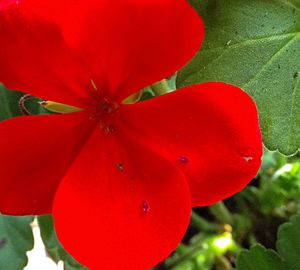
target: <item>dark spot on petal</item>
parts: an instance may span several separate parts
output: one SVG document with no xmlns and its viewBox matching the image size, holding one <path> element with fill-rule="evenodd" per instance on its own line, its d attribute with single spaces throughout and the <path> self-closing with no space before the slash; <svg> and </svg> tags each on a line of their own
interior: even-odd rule
<svg viewBox="0 0 300 270">
<path fill-rule="evenodd" d="M 189 163 L 189 159 L 187 157 L 183 156 L 179 156 L 178 159 L 179 162 L 183 164 L 188 164 Z"/>
<path fill-rule="evenodd" d="M 150 207 L 148 202 L 147 201 L 143 201 L 142 204 L 142 210 L 144 213 L 148 213 L 150 211 Z"/>
<path fill-rule="evenodd" d="M 117 163 L 117 167 L 120 172 L 124 172 L 124 168 L 122 163 Z"/>
</svg>

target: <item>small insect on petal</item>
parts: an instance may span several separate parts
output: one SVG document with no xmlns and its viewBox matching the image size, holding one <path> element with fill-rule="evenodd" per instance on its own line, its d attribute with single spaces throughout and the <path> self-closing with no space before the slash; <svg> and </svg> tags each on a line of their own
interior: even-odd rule
<svg viewBox="0 0 300 270">
<path fill-rule="evenodd" d="M 187 157 L 183 156 L 179 156 L 178 159 L 179 162 L 183 164 L 188 164 L 189 163 L 189 159 Z"/>
<path fill-rule="evenodd" d="M 142 204 L 142 210 L 144 214 L 145 212 L 145 214 L 149 212 L 150 211 L 150 207 L 148 202 L 147 201 L 143 201 Z"/>
<path fill-rule="evenodd" d="M 124 172 L 124 168 L 122 163 L 117 163 L 117 167 L 120 172 Z"/>
<path fill-rule="evenodd" d="M 252 159 L 254 158 L 250 156 L 246 156 L 242 158 L 247 162 L 254 160 Z"/>
</svg>

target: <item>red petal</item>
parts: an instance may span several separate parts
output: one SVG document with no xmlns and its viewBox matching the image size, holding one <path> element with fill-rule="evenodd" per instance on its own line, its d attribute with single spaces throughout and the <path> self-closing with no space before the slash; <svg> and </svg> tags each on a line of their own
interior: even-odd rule
<svg viewBox="0 0 300 270">
<path fill-rule="evenodd" d="M 17 4 L 18 1 L 13 1 L 15 4 L 9 4 L 10 1 L 2 2 L 0 8 L 0 42 L 1 46 L 0 55 L 0 82 L 4 83 L 8 88 L 25 92 L 44 99 L 55 101 L 80 107 L 88 107 L 91 103 L 91 97 L 88 90 L 93 91 L 90 74 L 87 69 L 67 46 L 62 35 L 61 30 L 57 22 L 46 13 L 48 5 L 39 5 L 40 14 L 29 12 L 28 1 L 21 1 Z"/>
<path fill-rule="evenodd" d="M 161 158 L 139 143 L 126 140 L 124 133 L 119 137 L 105 135 L 98 129 L 93 135 L 77 159 L 61 184 L 55 198 L 53 212 L 58 237 L 68 251 L 77 259 L 91 269 L 128 270 L 146 270 L 168 256 L 176 247 L 183 236 L 188 225 L 191 205 L 189 192 L 185 181 L 179 172 L 172 164 Z M 77 218 L 80 212 L 82 217 Z"/>
<path fill-rule="evenodd" d="M 95 72 L 93 78 L 98 88 L 102 91 L 109 91 L 108 95 L 115 95 L 115 99 L 120 101 L 131 94 L 147 86 L 173 74 L 187 62 L 196 53 L 200 46 L 204 33 L 202 21 L 186 0 L 123 0 L 93 0 L 89 1 L 79 1 L 70 12 L 64 31 L 66 39 L 72 48 L 76 49 L 84 58 L 85 63 Z"/>
<path fill-rule="evenodd" d="M 225 198 L 241 190 L 256 174 L 261 164 L 262 144 L 258 121 L 257 110 L 251 98 L 237 87 L 222 83 L 205 83 L 205 84 L 188 87 L 163 96 L 129 106 L 125 106 L 120 114 L 126 122 L 126 128 L 137 131 L 134 136 L 139 137 L 143 136 L 145 141 L 175 163 L 186 173 L 189 181 L 194 206 L 208 205 Z"/>
<path fill-rule="evenodd" d="M 64 115 L 54 115 L 32 116 L 19 117 L 0 122 L 0 162 L 1 166 L 0 175 L 0 188 L 1 192 L 0 201 L 0 212 L 12 215 L 41 214 L 50 213 L 53 199 L 56 190 L 67 169 L 76 156 L 86 138 L 91 131 L 92 126 L 92 122 L 88 121 L 85 113 L 79 113 Z"/>
</svg>

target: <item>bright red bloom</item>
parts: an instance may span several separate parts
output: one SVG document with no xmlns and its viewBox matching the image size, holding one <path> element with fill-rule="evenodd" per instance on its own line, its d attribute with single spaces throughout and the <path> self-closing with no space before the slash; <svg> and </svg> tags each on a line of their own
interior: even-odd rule
<svg viewBox="0 0 300 270">
<path fill-rule="evenodd" d="M 20 0 L 16 1 L 0 1 L 0 81 L 11 89 L 18 89 L 41 98 L 84 108 L 81 112 L 67 114 L 28 116 L 13 118 L 0 123 L 0 186 L 1 190 L 0 209 L 2 213 L 16 215 L 53 213 L 58 235 L 66 249 L 82 263 L 93 269 L 124 270 L 136 270 L 147 269 L 166 257 L 179 243 L 188 225 L 191 206 L 211 204 L 241 190 L 256 174 L 261 162 L 262 147 L 256 108 L 250 97 L 236 87 L 222 83 L 209 83 L 188 87 L 160 97 L 131 105 L 123 105 L 122 100 L 133 93 L 174 73 L 188 61 L 199 48 L 204 33 L 201 19 L 185 0 L 72 0 L 62 1 Z"/>
</svg>

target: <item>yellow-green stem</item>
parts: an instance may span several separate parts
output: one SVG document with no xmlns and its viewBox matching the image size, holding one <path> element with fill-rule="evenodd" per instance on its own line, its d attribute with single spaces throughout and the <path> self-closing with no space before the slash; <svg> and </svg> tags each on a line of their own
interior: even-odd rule
<svg viewBox="0 0 300 270">
<path fill-rule="evenodd" d="M 210 211 L 219 222 L 226 224 L 233 225 L 233 217 L 230 212 L 225 205 L 223 201 L 221 201 L 217 203 L 213 205 L 212 205 L 209 207 Z"/>
<path fill-rule="evenodd" d="M 159 96 L 170 92 L 171 90 L 166 79 L 163 80 L 158 82 L 150 86 L 151 90 L 153 91 L 156 96 Z"/>
</svg>

